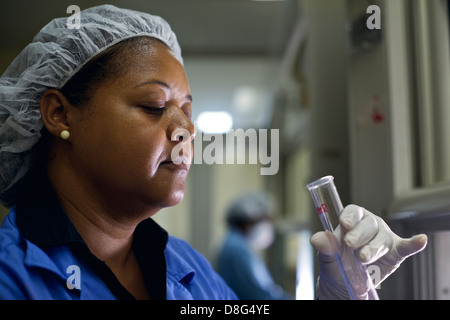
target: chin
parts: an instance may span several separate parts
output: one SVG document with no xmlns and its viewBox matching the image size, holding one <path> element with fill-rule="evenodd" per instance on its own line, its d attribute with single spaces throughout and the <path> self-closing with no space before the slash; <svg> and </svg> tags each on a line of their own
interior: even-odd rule
<svg viewBox="0 0 450 320">
<path fill-rule="evenodd" d="M 185 194 L 184 189 L 182 190 L 172 191 L 160 201 L 161 205 L 162 208 L 175 206 L 176 205 L 180 203 L 183 199 Z"/>
</svg>

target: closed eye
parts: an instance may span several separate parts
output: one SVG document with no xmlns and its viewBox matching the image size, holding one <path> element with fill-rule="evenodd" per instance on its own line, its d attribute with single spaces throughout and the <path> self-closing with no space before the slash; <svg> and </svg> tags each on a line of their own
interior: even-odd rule
<svg viewBox="0 0 450 320">
<path fill-rule="evenodd" d="M 146 106 L 142 106 L 140 107 L 144 109 L 144 111 L 152 115 L 161 115 L 165 112 L 166 108 L 167 107 L 154 107 Z"/>
</svg>

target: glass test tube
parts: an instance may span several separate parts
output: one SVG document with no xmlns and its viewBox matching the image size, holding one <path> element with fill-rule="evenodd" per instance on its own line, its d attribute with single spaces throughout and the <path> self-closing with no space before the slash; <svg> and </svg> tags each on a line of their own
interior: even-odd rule
<svg viewBox="0 0 450 320">
<path fill-rule="evenodd" d="M 340 245 L 339 255 L 335 253 L 342 274 L 347 287 L 349 295 L 352 300 L 362 300 L 366 299 L 373 300 L 378 300 L 379 298 L 366 266 L 362 263 L 355 250 L 348 247 L 341 239 L 337 239 Z M 343 209 L 342 203 L 334 183 L 334 176 L 325 176 L 307 185 L 317 211 L 321 220 L 324 229 L 333 232 L 339 223 L 339 217 Z"/>
</svg>

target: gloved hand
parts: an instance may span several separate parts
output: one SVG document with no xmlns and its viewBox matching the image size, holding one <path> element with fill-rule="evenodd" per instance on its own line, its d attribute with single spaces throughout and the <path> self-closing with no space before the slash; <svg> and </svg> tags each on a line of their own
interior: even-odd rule
<svg viewBox="0 0 450 320">
<path fill-rule="evenodd" d="M 359 249 L 359 256 L 362 262 L 368 265 L 377 265 L 380 271 L 380 281 L 374 285 L 376 286 L 384 280 L 399 267 L 402 262 L 408 257 L 424 249 L 427 243 L 427 236 L 424 234 L 419 234 L 407 239 L 402 238 L 395 234 L 382 219 L 365 209 L 356 205 L 348 205 L 341 214 L 339 225 L 332 233 L 328 231 L 322 231 L 314 234 L 311 238 L 311 244 L 318 251 L 319 277 L 317 285 L 317 295 L 319 299 L 350 299 L 334 253 L 339 248 L 338 239 L 342 239 L 348 246 L 355 249 Z"/>
</svg>

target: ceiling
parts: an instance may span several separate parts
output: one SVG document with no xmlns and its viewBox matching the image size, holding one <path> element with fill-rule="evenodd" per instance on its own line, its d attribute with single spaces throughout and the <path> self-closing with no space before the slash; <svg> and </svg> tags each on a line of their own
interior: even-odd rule
<svg viewBox="0 0 450 320">
<path fill-rule="evenodd" d="M 296 23 L 298 14 L 297 0 L 269 0 L 264 1 L 244 0 L 112 0 L 107 2 L 116 6 L 148 12 L 152 14 L 161 16 L 167 20 L 177 35 L 185 60 L 194 59 L 197 63 L 203 59 L 211 61 L 233 59 L 268 59 L 281 59 Z M 65 11 L 70 4 L 77 4 L 81 9 L 105 3 L 101 1 L 87 0 L 45 0 L 33 1 L 15 0 L 0 2 L 0 50 L 15 56 L 32 38 L 40 29 L 54 17 L 71 16 Z M 197 112 L 209 107 L 205 105 L 195 105 Z M 226 102 L 231 110 L 230 101 Z M 266 88 L 256 88 L 261 91 Z M 267 68 L 273 68 L 267 64 Z"/>
<path fill-rule="evenodd" d="M 12 1 L 1 1 L 0 6 L 0 48 L 11 47 L 24 47 L 31 39 L 51 18 L 69 16 L 66 12 L 68 6 L 75 3 L 82 9 L 92 6 L 107 3 L 121 7 L 144 11 L 161 16 L 167 20 L 177 34 L 181 46 L 185 55 L 256 55 L 279 54 L 284 48 L 288 39 L 296 17 L 297 9 L 297 1 L 288 0 L 284 1 L 222 0 L 113 0 L 109 1 L 85 0 L 45 0 L 33 1 L 16 0 Z"/>
</svg>

